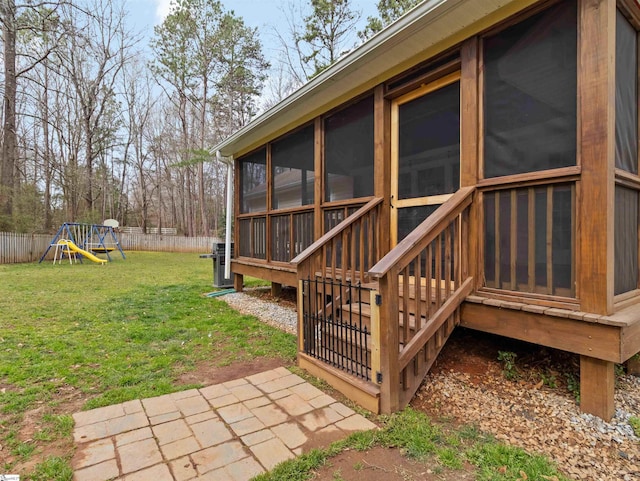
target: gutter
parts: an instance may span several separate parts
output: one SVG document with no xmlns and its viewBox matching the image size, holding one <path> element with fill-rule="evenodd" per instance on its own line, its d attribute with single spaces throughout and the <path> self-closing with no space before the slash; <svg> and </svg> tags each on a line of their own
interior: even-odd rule
<svg viewBox="0 0 640 481">
<path fill-rule="evenodd" d="M 227 187 L 226 210 L 225 235 L 225 278 L 229 278 L 231 275 L 231 211 L 233 207 L 233 156 L 228 156 L 225 161 L 219 150 L 216 150 L 216 159 L 221 162 L 227 165 Z"/>
</svg>

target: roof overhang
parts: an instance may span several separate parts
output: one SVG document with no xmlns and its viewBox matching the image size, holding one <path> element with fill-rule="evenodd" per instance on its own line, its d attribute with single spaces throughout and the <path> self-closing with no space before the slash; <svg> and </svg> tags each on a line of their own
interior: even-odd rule
<svg viewBox="0 0 640 481">
<path fill-rule="evenodd" d="M 428 59 L 539 1 L 535 0 L 428 0 L 413 9 L 365 43 L 346 55 L 309 82 L 212 149 L 227 157 L 241 155 L 305 123 L 356 96 L 370 90 L 377 85 L 421 62 Z"/>
</svg>

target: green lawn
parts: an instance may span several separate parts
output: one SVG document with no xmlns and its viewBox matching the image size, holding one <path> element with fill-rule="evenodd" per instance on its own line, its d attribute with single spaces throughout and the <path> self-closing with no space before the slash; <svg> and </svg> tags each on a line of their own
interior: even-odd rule
<svg viewBox="0 0 640 481">
<path fill-rule="evenodd" d="M 23 480 L 46 481 L 71 481 L 73 475 L 69 462 L 73 452 L 71 412 L 191 388 L 177 382 L 178 377 L 204 361 L 219 366 L 260 357 L 277 357 L 292 365 L 296 352 L 295 338 L 229 308 L 222 300 L 202 295 L 212 289 L 211 260 L 199 259 L 198 254 L 170 254 L 130 252 L 125 260 L 118 257 L 104 266 L 91 263 L 73 265 L 31 264 L 0 266 L 0 474 L 14 472 L 22 475 Z M 427 463 L 436 463 L 437 469 L 459 469 L 466 462 L 476 467 L 477 479 L 514 480 L 521 478 L 521 472 L 528 473 L 531 479 L 565 479 L 544 459 L 501 445 L 468 427 L 446 433 L 436 427 L 422 414 L 407 410 L 397 415 L 376 419 L 384 427 L 381 431 L 358 434 L 325 450 L 311 452 L 278 468 L 274 472 L 258 479 L 286 481 L 307 479 L 331 457 L 346 449 L 366 449 L 371 446 L 400 447 L 407 455 L 424 458 Z"/>
<path fill-rule="evenodd" d="M 103 266 L 91 263 L 53 265 L 49 263 L 0 265 L 0 442 L 3 446 L 2 459 L 9 452 L 10 461 L 0 465 L 0 474 L 45 450 L 46 443 L 69 437 L 72 424 L 58 407 L 78 396 L 88 399 L 83 408 L 92 408 L 137 398 L 154 396 L 190 387 L 176 384 L 178 375 L 194 368 L 199 361 L 209 360 L 221 365 L 263 356 L 283 358 L 293 363 L 296 351 L 295 338 L 230 309 L 223 301 L 201 295 L 212 290 L 211 261 L 198 258 L 198 254 L 176 254 L 129 252 L 126 260 L 114 256 L 114 261 Z M 35 436 L 28 443 L 20 433 L 25 413 L 40 407 Z"/>
</svg>

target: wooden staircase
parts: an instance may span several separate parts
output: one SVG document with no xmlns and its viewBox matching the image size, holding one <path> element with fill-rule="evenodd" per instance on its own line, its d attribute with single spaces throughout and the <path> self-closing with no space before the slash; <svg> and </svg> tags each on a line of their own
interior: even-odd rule
<svg viewBox="0 0 640 481">
<path fill-rule="evenodd" d="M 292 261 L 298 270 L 299 354 L 299 365 L 325 380 L 349 397 L 374 412 L 395 412 L 408 404 L 460 319 L 460 305 L 472 291 L 474 281 L 468 274 L 467 224 L 474 187 L 460 190 L 386 255 L 379 252 L 380 242 L 376 227 L 380 214 L 381 199 L 375 199 L 339 224 Z"/>
</svg>

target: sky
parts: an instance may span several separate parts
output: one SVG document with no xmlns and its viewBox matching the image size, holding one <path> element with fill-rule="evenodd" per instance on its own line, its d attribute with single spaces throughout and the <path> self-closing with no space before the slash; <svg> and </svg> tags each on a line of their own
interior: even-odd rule
<svg viewBox="0 0 640 481">
<path fill-rule="evenodd" d="M 290 0 L 220 0 L 226 10 L 233 10 L 237 16 L 241 16 L 249 27 L 257 27 L 263 44 L 263 54 L 274 65 L 278 53 L 279 43 L 273 30 L 276 27 L 285 37 L 288 32 L 288 28 L 285 15 L 283 11 Z M 129 20 L 132 28 L 143 32 L 148 39 L 153 35 L 153 26 L 162 22 L 169 11 L 171 0 L 123 0 L 125 7 L 129 12 Z M 362 28 L 366 21 L 366 17 L 375 15 L 377 11 L 375 6 L 378 0 L 351 0 L 353 9 L 362 12 L 362 17 L 358 30 Z M 353 44 L 357 40 L 354 30 Z M 308 0 L 292 0 L 308 3 Z"/>
</svg>

